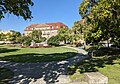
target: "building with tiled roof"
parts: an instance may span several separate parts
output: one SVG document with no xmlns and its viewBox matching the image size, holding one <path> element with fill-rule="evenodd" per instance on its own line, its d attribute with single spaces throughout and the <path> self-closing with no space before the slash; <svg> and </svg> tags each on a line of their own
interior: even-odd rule
<svg viewBox="0 0 120 84">
<path fill-rule="evenodd" d="M 41 30 L 42 34 L 42 37 L 46 37 L 47 38 L 58 35 L 58 32 L 57 32 L 59 28 L 63 28 L 61 27 L 66 28 L 67 28 L 69 27 L 64 24 L 60 22 L 54 22 L 56 23 L 52 23 L 40 24 L 33 24 L 25 28 L 24 33 L 25 35 L 29 35 L 33 30 Z"/>
</svg>

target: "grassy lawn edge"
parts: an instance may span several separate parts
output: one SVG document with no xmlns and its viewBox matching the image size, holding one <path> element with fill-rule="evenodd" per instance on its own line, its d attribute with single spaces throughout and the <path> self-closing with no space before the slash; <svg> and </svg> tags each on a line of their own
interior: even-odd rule
<svg viewBox="0 0 120 84">
<path fill-rule="evenodd" d="M 20 48 L 14 47 L 2 46 L 4 47 L 0 47 L 0 60 L 6 61 L 17 62 L 44 62 L 59 61 L 65 60 L 67 59 L 75 56 L 77 56 L 75 55 L 79 53 L 75 50 L 70 48 L 62 47 L 45 48 Z"/>
</svg>

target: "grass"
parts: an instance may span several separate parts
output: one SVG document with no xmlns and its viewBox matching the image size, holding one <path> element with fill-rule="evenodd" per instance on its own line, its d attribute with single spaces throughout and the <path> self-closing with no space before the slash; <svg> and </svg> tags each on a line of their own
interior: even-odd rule
<svg viewBox="0 0 120 84">
<path fill-rule="evenodd" d="M 0 84 L 8 84 L 8 82 L 13 76 L 14 75 L 13 72 L 8 69 L 4 68 L 0 68 Z"/>
<path fill-rule="evenodd" d="M 10 61 L 15 62 L 44 62 L 59 61 L 64 60 L 68 58 L 70 58 L 76 55 L 77 53 L 77 51 L 75 50 L 62 47 L 45 48 L 24 48 L 14 47 L 10 47 L 5 45 L 1 45 L 0 48 L 0 60 Z"/>
<path fill-rule="evenodd" d="M 107 65 L 103 68 L 100 68 L 98 69 L 99 71 L 100 72 L 106 76 L 107 76 L 109 80 L 109 84 L 120 84 L 120 64 L 115 64 L 113 65 Z"/>
<path fill-rule="evenodd" d="M 85 77 L 85 75 L 81 73 L 80 74 L 80 69 L 78 69 L 74 72 L 76 73 L 69 73 L 70 77 L 71 80 L 74 81 Z"/>
<path fill-rule="evenodd" d="M 80 75 L 80 78 L 82 74 L 83 76 L 83 73 L 88 72 L 94 72 L 98 71 L 100 72 L 109 78 L 109 83 L 107 84 L 120 84 L 120 71 L 119 73 L 120 69 L 120 50 L 116 49 L 108 48 L 102 48 L 98 49 L 90 47 L 89 46 L 88 50 L 95 49 L 96 49 L 96 51 L 93 57 L 91 58 L 86 59 L 80 63 L 77 64 L 71 67 L 70 66 L 70 71 L 72 71 L 72 74 L 70 74 L 74 77 L 73 78 L 72 80 L 76 80 L 79 76 L 77 78 L 77 75 Z M 79 72 L 80 73 L 76 72 L 79 68 Z M 76 75 L 74 78 L 75 73 Z"/>
</svg>

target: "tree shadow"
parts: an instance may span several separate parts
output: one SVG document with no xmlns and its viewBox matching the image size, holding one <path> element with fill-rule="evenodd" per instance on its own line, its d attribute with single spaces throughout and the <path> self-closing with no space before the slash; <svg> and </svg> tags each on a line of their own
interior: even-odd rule
<svg viewBox="0 0 120 84">
<path fill-rule="evenodd" d="M 86 50 L 89 52 L 95 51 L 94 52 L 94 56 L 98 56 L 99 58 L 99 56 L 112 55 L 119 55 L 120 53 L 120 49 L 113 48 L 107 47 L 102 47 L 98 49 L 99 48 L 94 47 L 90 47 L 90 48 Z"/>
<path fill-rule="evenodd" d="M 7 56 L 3 58 L 8 59 L 10 60 L 14 58 L 15 58 L 15 60 L 19 59 L 23 60 L 27 60 L 31 61 L 28 59 L 29 57 L 34 60 L 34 58 L 36 63 L 32 62 L 34 63 L 25 63 L 19 62 L 21 63 L 13 62 L 0 62 L 1 67 L 3 67 L 8 68 L 14 72 L 14 76 L 9 83 L 19 83 L 21 82 L 23 84 L 28 84 L 32 81 L 38 82 L 39 84 L 48 84 L 55 83 L 60 81 L 64 82 L 63 83 L 67 81 L 71 82 L 68 80 L 63 78 L 65 77 L 69 74 L 67 74 L 68 67 L 72 64 L 78 63 L 79 61 L 84 60 L 82 59 L 86 56 L 81 53 L 77 54 L 79 55 L 72 58 L 70 58 L 64 61 L 60 61 L 56 62 L 58 61 L 48 62 L 38 62 L 39 59 L 43 59 L 42 57 L 46 57 L 44 56 L 51 57 L 49 58 L 48 58 L 49 60 L 52 57 L 59 56 L 59 57 L 64 55 L 64 57 L 66 53 L 66 56 L 75 54 L 75 55 L 78 53 L 71 52 L 67 52 L 65 53 L 61 53 L 45 54 L 37 54 L 33 53 L 27 54 L 22 54 L 11 56 Z M 47 61 L 47 58 L 44 59 L 46 59 Z M 38 81 L 39 79 L 39 82 Z"/>
<path fill-rule="evenodd" d="M 103 48 L 96 50 L 97 51 L 93 54 L 95 55 L 91 57 L 90 55 L 90 57 L 75 65 L 73 66 L 75 67 L 70 67 L 69 70 L 70 72 L 69 73 L 70 75 L 74 74 L 77 69 L 80 69 L 80 73 L 90 72 L 94 72 L 98 71 L 98 68 L 102 68 L 106 66 L 107 65 L 120 64 L 120 50 L 116 49 L 118 50 L 114 49 L 106 48 Z M 91 49 L 93 49 L 92 47 Z"/>
<path fill-rule="evenodd" d="M 14 74 L 11 70 L 4 68 L 0 68 L 0 84 L 7 84 L 10 79 L 13 78 Z"/>
<path fill-rule="evenodd" d="M 0 53 L 4 53 L 11 52 L 15 52 L 19 50 L 20 49 L 10 49 L 4 48 L 0 48 Z"/>
<path fill-rule="evenodd" d="M 1 60 L 5 61 L 18 62 L 45 62 L 58 61 L 64 60 L 68 58 L 70 58 L 76 55 L 78 53 L 72 52 L 67 52 L 63 53 L 58 53 L 48 54 L 44 54 L 30 53 L 23 54 L 9 55 L 2 57 L 0 57 Z"/>
</svg>

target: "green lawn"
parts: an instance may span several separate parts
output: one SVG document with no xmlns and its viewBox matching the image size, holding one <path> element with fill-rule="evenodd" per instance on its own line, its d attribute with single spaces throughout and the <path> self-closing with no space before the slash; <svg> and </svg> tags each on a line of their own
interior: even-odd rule
<svg viewBox="0 0 120 84">
<path fill-rule="evenodd" d="M 0 84 L 8 84 L 8 82 L 13 76 L 14 75 L 13 72 L 8 69 L 4 68 L 0 68 Z"/>
<path fill-rule="evenodd" d="M 100 72 L 109 78 L 109 84 L 120 84 L 120 64 L 115 64 L 113 65 L 106 65 L 105 67 L 97 69 L 100 71 L 98 72 Z"/>
<path fill-rule="evenodd" d="M 98 71 L 100 72 L 109 78 L 109 84 L 120 84 L 120 50 L 116 49 L 106 48 L 99 48 L 101 49 L 96 49 L 96 51 L 93 57 L 91 58 L 89 58 L 83 61 L 82 62 L 70 67 L 69 72 L 72 71 L 72 74 L 70 74 L 72 80 L 75 80 L 82 77 L 83 75 L 83 73 L 87 72 L 91 72 Z M 77 71 L 79 68 L 79 74 Z M 91 49 L 94 49 L 92 48 L 88 47 Z"/>
<path fill-rule="evenodd" d="M 55 61 L 59 61 L 75 56 L 77 53 L 77 51 L 75 50 L 62 47 L 45 48 L 23 48 L 15 47 L 11 47 L 4 45 L 0 45 L 0 60 L 10 61 L 17 62 L 46 62 Z"/>
</svg>

